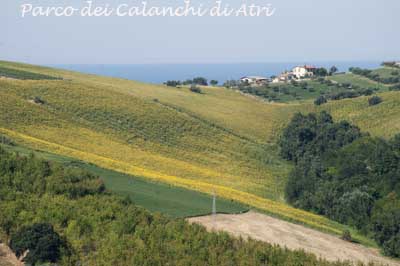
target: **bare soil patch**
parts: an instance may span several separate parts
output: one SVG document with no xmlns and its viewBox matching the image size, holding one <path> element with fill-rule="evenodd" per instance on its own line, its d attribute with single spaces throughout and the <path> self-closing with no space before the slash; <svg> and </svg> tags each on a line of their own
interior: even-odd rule
<svg viewBox="0 0 400 266">
<path fill-rule="evenodd" d="M 236 215 L 218 214 L 214 217 L 210 216 L 206 216 L 189 218 L 189 222 L 203 224 L 208 230 L 225 231 L 235 236 L 249 237 L 249 238 L 283 246 L 293 250 L 303 249 L 307 252 L 313 253 L 319 257 L 332 261 L 345 260 L 356 262 L 360 261 L 365 263 L 374 262 L 392 266 L 400 266 L 400 261 L 390 259 L 380 255 L 379 250 L 370 248 L 357 244 L 345 241 L 335 236 L 317 231 L 303 226 L 291 223 L 285 221 L 252 211 L 246 213 Z"/>
<path fill-rule="evenodd" d="M 10 249 L 9 247 L 4 244 L 0 243 L 0 266 L 23 266 L 24 264 L 17 259 L 15 255 Z"/>
</svg>

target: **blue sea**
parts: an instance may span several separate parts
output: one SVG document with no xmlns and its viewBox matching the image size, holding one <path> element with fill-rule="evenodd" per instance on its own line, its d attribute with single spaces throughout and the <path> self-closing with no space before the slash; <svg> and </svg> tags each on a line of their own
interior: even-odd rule
<svg viewBox="0 0 400 266">
<path fill-rule="evenodd" d="M 262 76 L 269 77 L 273 75 L 277 75 L 286 70 L 289 70 L 298 65 L 304 65 L 304 62 L 289 62 L 283 63 L 240 63 L 218 64 L 126 64 L 122 65 L 108 64 L 79 64 L 57 65 L 50 65 L 54 67 L 86 73 L 122 78 L 132 80 L 136 80 L 149 83 L 162 83 L 168 80 L 183 80 L 190 79 L 201 76 L 209 80 L 213 79 L 223 83 L 224 81 L 233 79 L 237 80 L 244 76 Z M 342 72 L 348 71 L 349 67 L 377 68 L 381 62 L 375 61 L 348 61 L 344 62 L 307 62 L 308 65 L 312 65 L 329 68 L 334 65 Z"/>
</svg>

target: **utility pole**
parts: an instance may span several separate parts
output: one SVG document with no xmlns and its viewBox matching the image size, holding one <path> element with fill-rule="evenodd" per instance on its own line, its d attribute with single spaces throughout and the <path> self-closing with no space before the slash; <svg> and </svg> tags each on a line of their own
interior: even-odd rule
<svg viewBox="0 0 400 266">
<path fill-rule="evenodd" d="M 216 196 L 215 189 L 213 193 L 212 209 L 212 222 L 213 230 L 216 226 L 216 213 L 217 215 L 216 208 Z"/>
</svg>

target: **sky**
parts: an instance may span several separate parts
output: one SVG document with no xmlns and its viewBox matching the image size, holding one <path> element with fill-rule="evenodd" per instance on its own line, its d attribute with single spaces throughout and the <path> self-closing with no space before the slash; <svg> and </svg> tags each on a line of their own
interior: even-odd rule
<svg viewBox="0 0 400 266">
<path fill-rule="evenodd" d="M 275 11 L 272 17 L 122 17 L 115 16 L 103 17 L 57 17 L 53 15 L 46 17 L 21 16 L 21 4 L 30 4 L 37 6 L 68 6 L 80 7 L 86 3 L 82 0 L 0 0 L 0 60 L 18 61 L 36 64 L 133 64 L 156 63 L 236 63 L 249 62 L 344 61 L 400 60 L 400 0 L 332 0 L 328 1 L 314 0 L 227 0 L 222 2 L 238 7 L 241 3 L 264 5 L 271 4 Z M 142 0 L 93 0 L 96 5 L 108 4 L 113 5 L 120 4 L 139 5 Z M 182 5 L 183 0 L 147 0 L 151 5 Z M 212 5 L 215 0 L 191 0 L 194 7 L 199 4 Z"/>
</svg>

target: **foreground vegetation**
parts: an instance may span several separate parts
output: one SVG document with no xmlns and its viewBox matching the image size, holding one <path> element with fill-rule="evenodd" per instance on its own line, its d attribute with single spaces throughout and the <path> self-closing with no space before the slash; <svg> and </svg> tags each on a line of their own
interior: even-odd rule
<svg viewBox="0 0 400 266">
<path fill-rule="evenodd" d="M 294 206 L 320 214 L 342 223 L 348 224 L 367 234 L 370 233 L 377 242 L 383 249 L 384 253 L 391 256 L 400 257 L 400 134 L 388 141 L 384 139 L 373 137 L 361 132 L 359 128 L 343 121 L 336 124 L 328 113 L 324 112 L 317 114 L 296 114 L 284 132 L 280 143 L 282 156 L 286 159 L 293 161 L 296 166 L 289 176 L 289 180 L 286 189 L 286 197 Z"/>
<path fill-rule="evenodd" d="M 339 266 L 351 264 L 338 262 L 332 263 L 318 259 L 313 255 L 306 254 L 302 251 L 292 251 L 251 240 L 235 239 L 224 233 L 209 233 L 200 225 L 190 225 L 182 219 L 172 220 L 163 216 L 150 213 L 134 205 L 128 200 L 107 193 L 103 182 L 95 176 L 79 168 L 66 168 L 58 164 L 42 160 L 33 156 L 23 157 L 0 148 L 0 227 L 0 239 L 4 241 L 11 240 L 11 246 L 18 255 L 23 254 L 29 249 L 25 260 L 30 263 L 57 262 L 61 265 L 130 265 L 294 265 L 334 265 Z M 40 245 L 40 249 L 31 248 Z"/>
</svg>

